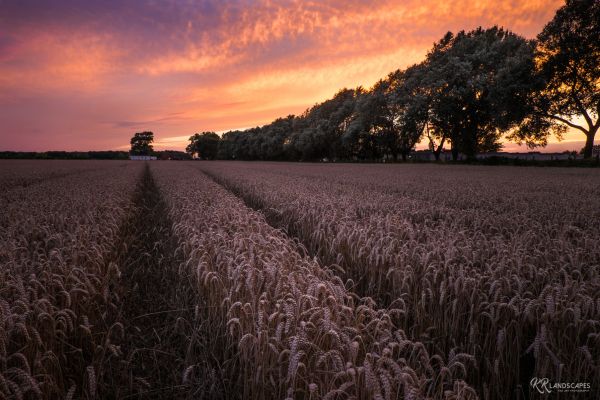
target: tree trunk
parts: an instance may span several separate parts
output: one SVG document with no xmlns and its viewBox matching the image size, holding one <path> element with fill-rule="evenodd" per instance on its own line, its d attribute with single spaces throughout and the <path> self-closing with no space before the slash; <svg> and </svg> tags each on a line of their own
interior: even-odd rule
<svg viewBox="0 0 600 400">
<path fill-rule="evenodd" d="M 442 138 L 442 139 L 438 147 L 433 149 L 435 150 L 432 152 L 434 153 L 435 161 L 438 162 L 440 161 L 440 156 L 444 146 L 445 138 Z"/>
<path fill-rule="evenodd" d="M 466 161 L 472 161 L 476 159 L 476 155 L 478 151 L 478 130 L 476 126 L 469 126 L 468 130 L 464 131 L 462 136 L 463 140 L 462 146 L 463 148 L 463 152 L 466 157 Z"/>
<path fill-rule="evenodd" d="M 598 130 L 598 126 L 596 126 L 596 127 L 589 130 L 586 136 L 586 141 L 584 149 L 584 159 L 588 159 L 592 158 L 593 154 L 593 148 L 595 135 Z"/>
<path fill-rule="evenodd" d="M 457 146 L 453 145 L 451 150 L 452 154 L 452 160 L 457 162 L 459 153 L 458 148 Z"/>
</svg>

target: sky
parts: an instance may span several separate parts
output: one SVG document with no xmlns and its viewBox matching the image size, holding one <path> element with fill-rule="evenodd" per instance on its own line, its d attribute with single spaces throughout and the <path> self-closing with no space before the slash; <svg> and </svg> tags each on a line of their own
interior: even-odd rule
<svg viewBox="0 0 600 400">
<path fill-rule="evenodd" d="M 203 131 L 223 131 L 261 125 L 283 116 L 302 113 L 307 107 L 331 97 L 342 87 L 369 87 L 392 71 L 422 61 L 430 47 L 447 32 L 499 25 L 533 39 L 563 3 L 556 0 L 508 0 L 504 1 L 432 0 L 377 1 L 337 0 L 326 1 L 224 0 L 181 1 L 81 0 L 0 0 L 0 150 L 31 151 L 128 149 L 131 136 L 137 131 L 150 130 L 155 133 L 155 149 L 184 150 L 189 135 Z M 545 151 L 581 149 L 584 136 L 572 131 L 561 144 L 551 143 Z M 516 150 L 516 145 L 507 145 L 505 150 Z"/>
</svg>

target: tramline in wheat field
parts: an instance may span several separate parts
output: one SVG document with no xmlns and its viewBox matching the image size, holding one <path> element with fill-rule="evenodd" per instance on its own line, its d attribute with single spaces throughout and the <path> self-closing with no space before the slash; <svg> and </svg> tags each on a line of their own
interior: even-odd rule
<svg viewBox="0 0 600 400">
<path fill-rule="evenodd" d="M 0 0 L 0 400 L 600 400 L 600 0 L 532 0 L 528 1 L 342 0 L 129 0 Z"/>
<path fill-rule="evenodd" d="M 529 382 L 536 378 L 559 382 L 583 382 L 592 389 L 577 394 L 579 398 L 593 398 L 600 383 L 600 176 L 593 170 L 421 165 L 333 165 L 277 163 L 173 162 L 161 163 L 2 161 L 0 205 L 0 397 L 25 399 L 48 398 L 91 399 L 120 398 L 361 399 L 496 399 L 540 397 Z"/>
</svg>

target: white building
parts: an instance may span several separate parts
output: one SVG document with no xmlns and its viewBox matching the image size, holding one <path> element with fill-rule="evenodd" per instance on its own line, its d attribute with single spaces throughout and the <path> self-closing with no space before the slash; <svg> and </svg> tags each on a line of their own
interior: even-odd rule
<svg viewBox="0 0 600 400">
<path fill-rule="evenodd" d="M 130 160 L 157 160 L 157 158 L 156 156 L 138 155 L 131 155 L 129 156 Z"/>
</svg>

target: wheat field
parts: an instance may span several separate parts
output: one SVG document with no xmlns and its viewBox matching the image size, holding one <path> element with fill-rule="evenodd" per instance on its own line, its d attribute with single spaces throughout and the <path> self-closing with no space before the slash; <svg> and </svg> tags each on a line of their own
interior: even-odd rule
<svg viewBox="0 0 600 400">
<path fill-rule="evenodd" d="M 530 384 L 535 378 L 559 382 L 585 382 L 591 389 L 576 393 L 559 394 L 560 398 L 595 399 L 600 391 L 600 173 L 584 169 L 423 165 L 391 165 L 268 163 L 253 162 L 1 161 L 0 178 L 0 399 L 198 398 L 215 399 L 501 399 L 556 398 L 557 393 L 542 395 Z"/>
</svg>

